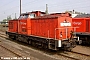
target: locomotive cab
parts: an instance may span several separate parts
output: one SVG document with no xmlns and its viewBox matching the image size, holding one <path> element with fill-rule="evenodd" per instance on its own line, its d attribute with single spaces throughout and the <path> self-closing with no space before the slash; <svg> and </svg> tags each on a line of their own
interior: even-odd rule
<svg viewBox="0 0 90 60">
<path fill-rule="evenodd" d="M 37 16 L 33 13 L 29 14 L 29 13 L 25 14 L 21 14 L 19 18 L 20 19 L 24 19 L 31 18 L 35 18 Z"/>
<path fill-rule="evenodd" d="M 22 13 L 19 18 L 20 19 L 33 18 L 40 16 L 44 16 L 45 14 L 45 12 L 37 11 L 34 11 L 30 12 Z"/>
</svg>

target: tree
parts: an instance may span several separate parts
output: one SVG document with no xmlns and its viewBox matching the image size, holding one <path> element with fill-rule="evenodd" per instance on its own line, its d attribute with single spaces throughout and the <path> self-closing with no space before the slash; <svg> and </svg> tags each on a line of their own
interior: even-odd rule
<svg viewBox="0 0 90 60">
<path fill-rule="evenodd" d="M 6 22 L 12 19 L 11 16 L 9 16 L 5 19 L 3 19 L 3 22 Z"/>
<path fill-rule="evenodd" d="M 8 19 L 3 19 L 3 22 L 6 22 L 7 20 Z"/>
<path fill-rule="evenodd" d="M 11 16 L 8 16 L 7 19 L 7 21 L 12 19 Z"/>
</svg>

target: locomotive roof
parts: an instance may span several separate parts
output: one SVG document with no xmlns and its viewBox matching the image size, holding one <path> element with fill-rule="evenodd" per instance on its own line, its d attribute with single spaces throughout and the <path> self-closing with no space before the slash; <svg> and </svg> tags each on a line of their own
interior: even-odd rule
<svg viewBox="0 0 90 60">
<path fill-rule="evenodd" d="M 34 19 L 47 18 L 52 18 L 63 17 L 67 16 L 70 17 L 72 15 L 69 13 L 64 12 L 66 13 L 56 13 L 46 14 L 45 12 L 37 11 L 34 11 L 30 12 L 23 13 L 19 16 L 25 15 L 29 15 L 33 13 L 35 13 L 37 16 L 33 18 L 30 19 Z"/>
<path fill-rule="evenodd" d="M 34 19 L 45 18 L 54 18 L 67 16 L 71 16 L 71 14 L 67 13 L 54 13 L 50 14 L 47 15 L 46 13 L 44 16 L 39 16 L 32 19 Z"/>
<path fill-rule="evenodd" d="M 80 14 L 82 15 L 78 15 L 74 18 L 89 18 L 90 16 L 90 14 Z"/>
<path fill-rule="evenodd" d="M 25 15 L 33 13 L 35 13 L 39 12 L 43 14 L 47 14 L 45 12 L 37 11 L 34 11 L 30 12 L 23 13 L 20 15 Z"/>
</svg>

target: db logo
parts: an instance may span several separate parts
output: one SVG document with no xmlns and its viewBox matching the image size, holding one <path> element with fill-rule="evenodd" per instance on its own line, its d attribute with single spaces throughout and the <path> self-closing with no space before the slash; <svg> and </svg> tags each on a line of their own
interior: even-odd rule
<svg viewBox="0 0 90 60">
<path fill-rule="evenodd" d="M 73 22 L 74 25 L 81 25 L 83 23 L 79 22 Z"/>
</svg>

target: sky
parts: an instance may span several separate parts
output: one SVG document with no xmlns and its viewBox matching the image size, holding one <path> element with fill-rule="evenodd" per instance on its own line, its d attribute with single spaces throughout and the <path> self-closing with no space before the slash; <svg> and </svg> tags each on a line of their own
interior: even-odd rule
<svg viewBox="0 0 90 60">
<path fill-rule="evenodd" d="M 21 0 L 22 2 L 22 13 L 33 11 L 38 11 L 36 10 L 43 11 L 44 13 L 46 6 L 47 3 L 48 5 L 48 7 L 49 13 L 60 12 L 61 13 L 62 12 L 75 10 L 76 11 L 85 13 L 83 12 L 88 13 L 90 13 L 90 0 Z M 20 4 L 20 0 L 0 0 L 0 21 L 1 21 L 6 18 L 8 17 L 6 16 L 12 16 L 10 17 L 15 18 L 15 12 L 17 17 L 18 18 L 20 14 L 20 6 L 19 8 Z"/>
</svg>

